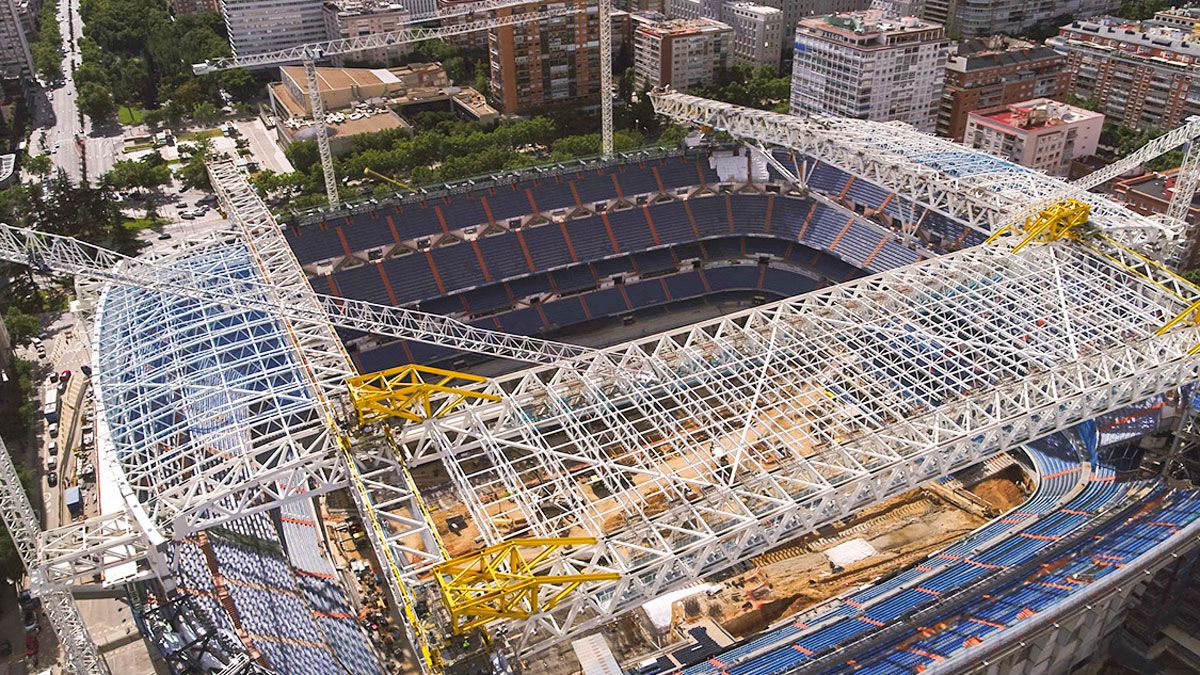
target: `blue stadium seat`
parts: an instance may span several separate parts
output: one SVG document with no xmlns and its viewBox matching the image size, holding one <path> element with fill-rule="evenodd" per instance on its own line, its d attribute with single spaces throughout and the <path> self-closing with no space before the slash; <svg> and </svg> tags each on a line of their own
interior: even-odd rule
<svg viewBox="0 0 1200 675">
<path fill-rule="evenodd" d="M 610 212 L 606 214 L 621 251 L 628 252 L 641 250 L 655 245 L 644 212 L 639 208 Z"/>
<path fill-rule="evenodd" d="M 545 270 L 571 264 L 570 252 L 564 239 L 559 225 L 555 223 L 550 223 L 543 225 L 524 229 L 522 233 L 538 270 Z"/>
<path fill-rule="evenodd" d="M 519 242 L 515 233 L 505 233 L 496 235 L 489 235 L 478 240 L 484 259 L 493 281 L 499 281 L 529 274 L 530 271 Z"/>
</svg>

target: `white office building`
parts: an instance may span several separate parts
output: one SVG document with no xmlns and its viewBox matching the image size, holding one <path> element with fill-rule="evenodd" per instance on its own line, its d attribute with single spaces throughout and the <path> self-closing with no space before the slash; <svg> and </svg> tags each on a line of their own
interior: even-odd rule
<svg viewBox="0 0 1200 675">
<path fill-rule="evenodd" d="M 780 65 L 784 28 L 782 11 L 776 8 L 747 2 L 727 2 L 722 9 L 722 21 L 733 28 L 734 38 L 731 63 L 756 67 L 766 66 L 778 69 Z"/>
<path fill-rule="evenodd" d="M 221 0 L 221 9 L 234 55 L 241 56 L 265 53 L 329 39 L 325 21 L 322 0 Z"/>
<path fill-rule="evenodd" d="M 942 26 L 912 17 L 893 18 L 872 10 L 802 20 L 796 28 L 790 108 L 793 114 L 822 113 L 884 122 L 897 120 L 906 122 L 924 132 L 933 133 L 936 128 L 949 48 Z"/>
</svg>

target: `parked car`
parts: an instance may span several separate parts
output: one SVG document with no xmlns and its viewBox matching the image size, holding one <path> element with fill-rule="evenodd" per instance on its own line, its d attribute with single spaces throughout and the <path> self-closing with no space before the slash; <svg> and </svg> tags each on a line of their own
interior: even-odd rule
<svg viewBox="0 0 1200 675">
<path fill-rule="evenodd" d="M 58 482 L 57 475 L 56 473 L 48 473 L 47 476 L 47 485 L 51 488 L 56 487 Z"/>
<path fill-rule="evenodd" d="M 179 217 L 184 220 L 192 220 L 196 217 L 189 211 L 187 212 L 182 212 Z"/>
<path fill-rule="evenodd" d="M 24 610 L 35 609 L 41 606 L 41 599 L 33 595 L 29 589 L 20 592 L 18 596 L 19 606 Z"/>
<path fill-rule="evenodd" d="M 60 377 L 57 372 L 52 372 L 49 376 L 49 383 L 54 384 L 58 384 Z"/>
<path fill-rule="evenodd" d="M 57 439 L 58 433 L 58 422 L 49 422 L 46 430 L 46 434 L 49 439 Z"/>
<path fill-rule="evenodd" d="M 92 369 L 91 369 L 90 365 L 84 364 L 80 366 L 80 372 L 86 377 L 90 377 L 92 373 Z"/>
<path fill-rule="evenodd" d="M 162 233 L 158 235 L 157 239 L 160 240 L 168 240 L 172 238 L 172 235 L 166 232 L 162 232 Z"/>
<path fill-rule="evenodd" d="M 61 376 L 60 374 L 61 382 L 64 384 L 71 378 L 72 371 L 68 369 L 62 371 Z"/>
<path fill-rule="evenodd" d="M 34 607 L 24 610 L 23 617 L 24 628 L 27 633 L 37 633 L 40 629 L 40 623 L 37 610 Z"/>
<path fill-rule="evenodd" d="M 47 465 L 47 472 L 52 474 L 55 473 L 58 467 L 57 462 L 57 458 L 53 456 L 48 459 Z"/>
</svg>

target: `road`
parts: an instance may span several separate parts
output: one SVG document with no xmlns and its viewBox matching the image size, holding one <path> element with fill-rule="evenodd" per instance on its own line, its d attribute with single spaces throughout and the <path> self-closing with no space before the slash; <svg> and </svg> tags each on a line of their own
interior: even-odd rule
<svg viewBox="0 0 1200 675">
<path fill-rule="evenodd" d="M 83 159 L 77 139 L 86 147 L 87 177 L 92 180 L 108 171 L 119 156 L 124 142 L 124 131 L 119 125 L 109 124 L 100 128 L 94 127 L 90 119 L 80 114 L 76 107 L 77 92 L 73 72 L 80 62 L 79 41 L 82 36 L 83 24 L 79 11 L 80 0 L 60 0 L 58 16 L 60 32 L 63 37 L 63 64 L 64 80 L 61 85 L 35 93 L 33 104 L 33 131 L 30 147 L 31 154 L 44 153 L 51 155 L 56 167 L 61 168 L 76 182 L 82 178 Z"/>
</svg>

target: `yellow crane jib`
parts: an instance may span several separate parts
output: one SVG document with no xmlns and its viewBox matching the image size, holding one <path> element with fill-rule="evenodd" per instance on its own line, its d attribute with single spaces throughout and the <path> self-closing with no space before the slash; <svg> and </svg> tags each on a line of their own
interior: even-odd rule
<svg viewBox="0 0 1200 675">
<path fill-rule="evenodd" d="M 553 608 L 583 583 L 618 580 L 619 573 L 538 574 L 535 569 L 564 547 L 596 545 L 596 539 L 588 537 L 561 538 L 521 538 L 509 540 L 439 564 L 433 569 L 443 598 L 457 632 L 467 631 L 499 619 L 524 619 Z"/>
<path fill-rule="evenodd" d="M 411 364 L 347 379 L 346 381 L 351 402 L 357 411 L 359 424 L 365 425 L 391 418 L 399 418 L 417 423 L 444 416 L 468 400 L 499 401 L 499 396 L 467 387 L 485 382 L 487 378 L 465 373 Z"/>
<path fill-rule="evenodd" d="M 1064 238 L 1075 238 L 1079 237 L 1090 218 L 1090 204 L 1076 199 L 1067 199 L 1051 205 L 1029 218 L 1019 226 L 1014 224 L 1001 229 L 988 238 L 987 243 L 992 243 L 1005 234 L 1015 233 L 1023 237 L 1013 248 L 1011 252 L 1016 253 L 1033 241 L 1047 243 Z"/>
<path fill-rule="evenodd" d="M 401 190 L 407 190 L 411 189 L 410 186 L 403 182 L 385 175 L 369 167 L 364 167 L 364 176 L 376 178 L 392 184 Z"/>
</svg>

